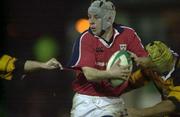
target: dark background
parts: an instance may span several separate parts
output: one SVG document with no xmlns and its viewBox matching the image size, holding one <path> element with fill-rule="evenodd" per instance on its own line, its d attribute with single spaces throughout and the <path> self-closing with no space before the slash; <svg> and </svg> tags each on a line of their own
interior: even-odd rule
<svg viewBox="0 0 180 117">
<path fill-rule="evenodd" d="M 90 0 L 77 0 L 73 1 L 63 0 L 3 0 L 1 3 L 1 29 L 0 48 L 0 52 L 22 59 L 29 59 L 42 61 L 51 58 L 49 57 L 54 57 L 64 65 L 67 63 L 70 56 L 73 41 L 76 39 L 78 34 L 74 28 L 75 21 L 80 18 L 87 18 L 87 9 L 90 3 Z M 65 71 L 54 70 L 50 71 L 40 71 L 33 73 L 27 75 L 24 80 L 19 80 L 7 81 L 1 80 L 0 82 L 1 86 L 0 117 L 69 117 L 69 112 L 71 107 L 73 92 L 71 88 L 71 83 L 74 77 L 73 72 Z M 177 0 L 153 0 L 149 1 L 139 0 L 134 1 L 130 0 L 114 0 L 117 8 L 117 17 L 116 21 L 131 27 L 135 29 L 141 38 L 144 45 L 154 40 L 159 40 L 163 41 L 170 46 L 174 50 L 179 53 L 180 35 L 180 2 Z M 47 36 L 52 37 L 58 49 L 54 54 L 43 59 L 38 58 L 34 48 L 40 38 L 45 35 L 49 35 Z"/>
</svg>

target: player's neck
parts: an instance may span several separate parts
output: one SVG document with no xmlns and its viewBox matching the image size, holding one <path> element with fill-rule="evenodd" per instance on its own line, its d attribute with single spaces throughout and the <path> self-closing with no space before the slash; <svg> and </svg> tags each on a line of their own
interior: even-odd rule
<svg viewBox="0 0 180 117">
<path fill-rule="evenodd" d="M 109 42 L 113 35 L 113 27 L 112 26 L 108 28 L 102 36 L 102 38 Z"/>
</svg>

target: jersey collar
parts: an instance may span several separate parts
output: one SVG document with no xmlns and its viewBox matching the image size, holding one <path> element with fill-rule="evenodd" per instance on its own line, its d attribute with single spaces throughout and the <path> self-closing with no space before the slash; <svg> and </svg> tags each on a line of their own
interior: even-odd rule
<svg viewBox="0 0 180 117">
<path fill-rule="evenodd" d="M 165 81 L 170 78 L 173 72 L 175 71 L 177 62 L 178 62 L 178 59 L 176 59 L 173 64 L 173 67 L 169 72 L 165 72 L 164 71 L 163 76 L 160 77 Z M 174 55 L 174 57 L 178 58 L 178 54 L 173 52 L 172 50 L 172 52 Z"/>
<path fill-rule="evenodd" d="M 113 25 L 114 31 L 112 39 L 112 41 L 108 42 L 104 39 L 101 37 L 94 35 L 90 29 L 88 30 L 90 34 L 91 34 L 95 37 L 99 39 L 103 45 L 104 45 L 108 48 L 110 48 L 113 44 L 117 36 L 125 30 L 121 27 L 123 25 L 119 25 L 114 23 Z"/>
</svg>

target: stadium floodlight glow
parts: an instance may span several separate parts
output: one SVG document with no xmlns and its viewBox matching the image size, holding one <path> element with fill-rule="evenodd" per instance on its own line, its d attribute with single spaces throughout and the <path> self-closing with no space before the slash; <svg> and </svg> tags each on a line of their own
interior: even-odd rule
<svg viewBox="0 0 180 117">
<path fill-rule="evenodd" d="M 82 18 L 83 19 L 78 19 L 75 24 L 75 28 L 77 32 L 81 33 L 88 29 L 89 27 L 89 23 L 88 19 Z"/>
</svg>

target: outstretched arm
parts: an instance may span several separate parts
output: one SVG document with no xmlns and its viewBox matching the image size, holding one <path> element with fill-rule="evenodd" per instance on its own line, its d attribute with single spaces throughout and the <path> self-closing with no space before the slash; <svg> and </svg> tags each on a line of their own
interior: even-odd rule
<svg viewBox="0 0 180 117">
<path fill-rule="evenodd" d="M 49 70 L 59 68 L 62 70 L 63 69 L 61 64 L 54 58 L 50 59 L 49 61 L 45 62 L 41 62 L 29 60 L 26 61 L 24 67 L 25 72 L 33 71 L 36 70 L 41 69 L 45 69 Z"/>
<path fill-rule="evenodd" d="M 131 117 L 152 117 L 157 116 L 155 117 L 160 117 L 164 115 L 167 115 L 171 113 L 175 110 L 176 107 L 174 103 L 170 100 L 166 100 L 162 101 L 159 103 L 151 107 L 146 108 L 142 109 L 129 108 L 127 111 L 128 111 L 128 115 Z"/>
<path fill-rule="evenodd" d="M 141 66 L 145 68 L 150 68 L 154 67 L 153 61 L 152 63 L 150 56 L 149 58 L 149 56 L 145 57 L 139 57 L 134 53 L 129 51 L 129 52 L 131 55 L 131 56 L 136 63 L 136 64 Z"/>
<path fill-rule="evenodd" d="M 4 55 L 0 56 L 0 78 L 8 80 L 11 80 L 14 75 L 21 76 L 23 76 L 21 75 L 25 73 L 23 72 L 29 72 L 40 69 L 45 69 L 49 70 L 57 68 L 63 69 L 60 63 L 54 58 L 53 58 L 46 62 L 41 62 L 29 60 L 24 60 L 18 59 L 14 57 L 12 57 L 8 55 Z"/>
</svg>

